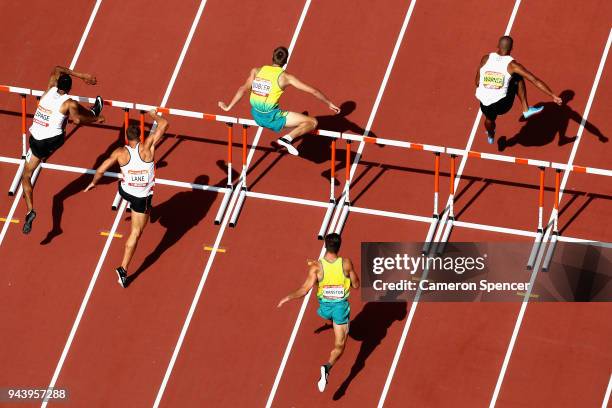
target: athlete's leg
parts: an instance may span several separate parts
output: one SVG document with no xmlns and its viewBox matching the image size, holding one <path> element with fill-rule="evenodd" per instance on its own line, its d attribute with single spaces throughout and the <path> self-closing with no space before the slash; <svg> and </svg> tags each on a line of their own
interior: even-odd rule
<svg viewBox="0 0 612 408">
<path fill-rule="evenodd" d="M 33 174 L 36 168 L 37 168 L 41 161 L 39 158 L 30 153 L 29 160 L 26 161 L 22 175 L 22 182 L 23 194 L 25 199 L 28 212 L 32 211 L 33 207 L 33 188 L 31 180 Z"/>
<path fill-rule="evenodd" d="M 329 361 L 329 365 L 332 366 L 335 364 L 342 355 L 344 351 L 348 334 L 348 329 L 349 325 L 347 324 L 339 325 L 333 322 L 333 327 L 335 338 L 334 347 L 330 354 Z"/>
<path fill-rule="evenodd" d="M 290 131 L 286 137 L 288 136 L 292 139 L 310 132 L 316 128 L 318 124 L 317 120 L 314 118 L 300 113 L 292 112 L 288 112 L 286 119 L 285 128 L 295 128 Z"/>
<path fill-rule="evenodd" d="M 484 125 L 488 135 L 492 135 L 491 136 L 495 134 L 496 125 L 496 121 L 485 117 Z"/>
<path fill-rule="evenodd" d="M 521 76 L 517 76 L 515 79 L 517 83 L 517 95 L 521 103 L 522 111 L 524 112 L 528 111 L 529 107 L 527 99 L 526 87 L 524 78 Z"/>
<path fill-rule="evenodd" d="M 124 254 L 121 266 L 123 269 L 127 271 L 130 262 L 132 258 L 138 243 L 138 241 L 148 221 L 149 217 L 149 213 L 139 213 L 132 210 L 131 217 L 131 230 L 130 235 L 126 241 Z"/>
</svg>

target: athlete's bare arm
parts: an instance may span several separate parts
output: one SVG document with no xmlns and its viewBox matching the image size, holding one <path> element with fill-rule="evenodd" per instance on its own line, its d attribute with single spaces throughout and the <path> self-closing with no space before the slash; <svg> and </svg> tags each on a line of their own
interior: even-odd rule
<svg viewBox="0 0 612 408">
<path fill-rule="evenodd" d="M 301 81 L 295 76 L 286 72 L 284 72 L 279 78 L 279 85 L 283 88 L 290 85 L 302 91 L 310 94 L 321 101 L 329 107 L 333 111 L 336 113 L 340 113 L 340 108 L 333 103 L 319 90 Z"/>
<path fill-rule="evenodd" d="M 119 147 L 113 151 L 113 152 L 98 168 L 91 183 L 85 188 L 84 193 L 94 188 L 95 186 L 103 176 L 106 171 L 112 166 L 117 163 L 120 156 L 125 150 L 123 147 Z"/>
<path fill-rule="evenodd" d="M 67 74 L 83 80 L 86 84 L 91 85 L 97 85 L 97 78 L 90 74 L 77 72 L 65 67 L 57 65 L 53 70 L 50 76 L 47 89 L 49 89 L 57 85 L 57 80 L 61 74 Z"/>
<path fill-rule="evenodd" d="M 352 288 L 357 289 L 360 287 L 360 281 L 358 276 L 354 270 L 354 268 L 352 262 L 349 258 L 343 258 L 343 268 L 345 275 L 349 277 L 350 279 Z"/>
<path fill-rule="evenodd" d="M 247 79 L 243 85 L 239 87 L 237 91 L 229 104 L 225 104 L 224 102 L 220 101 L 218 102 L 218 106 L 223 110 L 227 112 L 232 109 L 235 105 L 243 96 L 245 92 L 251 89 L 252 83 L 255 78 L 259 68 L 253 68 L 250 73 Z"/>
<path fill-rule="evenodd" d="M 480 64 L 476 72 L 475 82 L 475 86 L 478 87 L 480 84 L 480 70 L 486 63 L 488 61 L 489 55 L 486 55 L 482 57 Z"/>
<path fill-rule="evenodd" d="M 102 115 L 96 116 L 89 110 L 83 107 L 75 101 L 71 99 L 69 99 L 63 103 L 59 111 L 65 114 L 67 112 L 71 121 L 76 125 L 82 124 L 97 123 L 102 123 L 105 121 L 105 117 Z"/>
<path fill-rule="evenodd" d="M 150 150 L 152 154 L 155 147 L 169 127 L 169 123 L 167 119 L 162 116 L 158 116 L 156 108 L 148 112 L 150 117 L 155 121 L 157 125 L 155 130 L 149 136 L 145 138 L 143 145 L 143 149 Z"/>
<path fill-rule="evenodd" d="M 315 284 L 317 281 L 317 275 L 319 271 L 319 263 L 317 262 L 310 265 L 308 273 L 307 278 L 303 285 L 299 288 L 282 299 L 279 303 L 277 307 L 281 307 L 285 303 L 293 299 L 297 299 L 305 296 Z"/>
<path fill-rule="evenodd" d="M 520 75 L 525 79 L 533 83 L 536 87 L 549 96 L 559 105 L 563 104 L 562 103 L 562 99 L 553 93 L 549 86 L 529 71 L 521 64 L 513 60 L 508 66 L 508 72 L 512 74 L 516 74 Z"/>
</svg>

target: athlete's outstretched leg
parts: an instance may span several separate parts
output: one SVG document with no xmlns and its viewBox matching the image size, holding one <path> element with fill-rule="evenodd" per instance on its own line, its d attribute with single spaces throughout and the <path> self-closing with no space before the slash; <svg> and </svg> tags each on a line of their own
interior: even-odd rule
<svg viewBox="0 0 612 408">
<path fill-rule="evenodd" d="M 127 270 L 132 258 L 138 243 L 138 241 L 149 219 L 149 214 L 132 211 L 131 220 L 131 230 L 130 235 L 126 241 L 123 259 L 120 267 L 116 268 L 116 272 L 118 276 L 118 281 L 121 286 L 125 288 L 127 285 Z"/>
<path fill-rule="evenodd" d="M 27 210 L 22 231 L 27 234 L 31 231 L 33 222 L 36 216 L 36 213 L 33 209 L 33 188 L 31 180 L 34 172 L 40 163 L 40 159 L 29 152 L 22 175 L 22 183 L 23 195 L 26 202 Z"/>
<path fill-rule="evenodd" d="M 334 322 L 333 327 L 335 338 L 334 347 L 331 352 L 328 363 L 320 367 L 321 373 L 320 379 L 317 384 L 320 392 L 323 392 L 327 383 L 327 378 L 332 367 L 342 355 L 345 349 L 349 325 L 348 324 L 339 325 Z"/>
<path fill-rule="evenodd" d="M 317 127 L 318 123 L 315 118 L 303 114 L 292 112 L 288 112 L 286 119 L 285 128 L 295 128 L 286 135 L 278 139 L 277 143 L 285 148 L 293 155 L 298 155 L 297 149 L 290 144 L 294 138 L 308 133 L 312 131 Z"/>
<path fill-rule="evenodd" d="M 528 106 L 526 87 L 524 79 L 522 77 L 518 76 L 516 79 L 517 83 L 517 95 L 521 103 L 522 111 L 523 112 L 527 112 L 529 109 L 529 104 Z"/>
</svg>

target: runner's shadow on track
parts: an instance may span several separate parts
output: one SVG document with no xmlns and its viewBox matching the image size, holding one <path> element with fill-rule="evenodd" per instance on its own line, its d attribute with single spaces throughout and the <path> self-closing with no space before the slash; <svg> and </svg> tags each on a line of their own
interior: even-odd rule
<svg viewBox="0 0 612 408">
<path fill-rule="evenodd" d="M 545 110 L 527 120 L 521 119 L 525 124 L 516 135 L 510 138 L 503 136 L 498 139 L 498 150 L 503 151 L 507 148 L 519 144 L 523 146 L 530 147 L 543 146 L 552 143 L 555 139 L 557 134 L 559 135 L 558 146 L 562 146 L 567 144 L 572 143 L 576 140 L 576 136 L 567 136 L 566 134 L 570 121 L 580 124 L 583 118 L 579 113 L 575 111 L 569 106 L 569 102 L 574 99 L 575 93 L 573 90 L 564 90 L 559 95 L 563 102 L 561 106 L 553 102 L 540 103 L 534 106 L 543 106 Z M 589 132 L 598 137 L 602 143 L 606 143 L 609 139 L 594 125 L 586 120 L 585 127 Z"/>
<path fill-rule="evenodd" d="M 387 335 L 388 330 L 395 322 L 403 321 L 407 315 L 407 304 L 405 301 L 393 302 L 383 302 L 379 301 L 366 303 L 360 313 L 351 320 L 349 334 L 350 338 L 361 343 L 358 354 L 352 366 L 349 374 L 332 396 L 334 400 L 339 400 L 344 396 L 351 383 L 365 367 L 367 360 L 381 343 Z M 333 328 L 329 323 L 316 330 L 315 333 L 319 333 L 325 330 Z"/>
<path fill-rule="evenodd" d="M 217 193 L 196 189 L 179 192 L 161 204 L 153 206 L 150 223 L 158 222 L 167 229 L 156 247 L 145 259 L 135 272 L 129 275 L 127 285 L 128 287 L 142 273 L 159 260 L 164 253 L 173 246 L 190 230 L 198 225 L 206 216 L 217 197 Z M 193 183 L 205 185 L 209 184 L 209 176 L 201 175 L 196 177 Z M 225 187 L 227 179 L 223 179 L 215 185 L 218 187 Z M 222 168 L 223 161 L 218 161 L 217 165 Z M 232 177 L 237 177 L 239 173 L 235 173 Z"/>
<path fill-rule="evenodd" d="M 64 210 L 64 202 L 71 197 L 83 191 L 91 181 L 93 176 L 89 174 L 82 174 L 67 185 L 54 195 L 53 199 L 52 212 L 53 222 L 52 229 L 48 232 L 46 237 L 39 244 L 46 245 L 52 242 L 52 240 L 63 233 L 61 226 L 62 218 Z M 124 145 L 125 135 L 124 128 L 120 126 L 117 138 L 104 152 L 97 157 L 92 167 L 95 169 L 101 165 L 103 161 L 107 159 L 116 148 Z M 116 182 L 113 178 L 103 177 L 97 185 L 101 185 Z M 77 126 L 66 135 L 66 141 L 81 127 Z M 110 171 L 120 171 L 117 165 L 115 168 L 111 168 Z M 139 124 L 136 120 L 131 124 Z M 116 128 L 107 126 L 106 128 L 114 129 Z"/>
</svg>

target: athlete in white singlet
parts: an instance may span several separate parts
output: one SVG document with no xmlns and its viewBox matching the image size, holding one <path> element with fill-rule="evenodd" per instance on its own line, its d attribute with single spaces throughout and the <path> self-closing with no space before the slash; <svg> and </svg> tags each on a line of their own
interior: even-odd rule
<svg viewBox="0 0 612 408">
<path fill-rule="evenodd" d="M 92 189 L 103 176 L 106 171 L 117 162 L 120 166 L 122 175 L 118 187 L 121 197 L 130 203 L 131 213 L 131 233 L 126 242 L 122 264 L 115 270 L 118 276 L 118 281 L 123 288 L 127 287 L 127 270 L 136 248 L 139 239 L 149 219 L 155 180 L 155 167 L 154 158 L 155 146 L 159 141 L 168 128 L 168 120 L 158 115 L 155 109 L 148 113 L 156 123 L 156 127 L 146 139 L 141 143 L 140 136 L 140 127 L 133 125 L 128 127 L 127 135 L 128 145 L 117 148 L 101 165 L 97 170 L 92 181 L 85 190 L 86 192 Z"/>
<path fill-rule="evenodd" d="M 100 123 L 104 122 L 104 117 L 100 115 L 103 105 L 103 100 L 99 95 L 91 109 L 86 109 L 70 98 L 69 94 L 72 84 L 71 76 L 82 79 L 86 84 L 94 85 L 98 82 L 95 76 L 76 72 L 64 67 L 56 66 L 52 72 L 48 83 L 47 90 L 41 97 L 30 128 L 29 149 L 26 156 L 26 162 L 22 178 L 22 188 L 28 211 L 26 215 L 23 227 L 23 233 L 27 234 L 31 231 L 33 222 L 36 217 L 36 213 L 33 208 L 33 187 L 31 181 L 33 173 L 42 160 L 46 159 L 55 151 L 62 146 L 64 142 L 66 121 L 69 117 L 75 124 Z"/>
<path fill-rule="evenodd" d="M 527 101 L 525 79 L 529 80 L 540 90 L 551 97 L 559 105 L 563 102 L 545 83 L 536 77 L 510 55 L 513 43 L 512 37 L 504 36 L 499 39 L 497 51 L 486 55 L 482 59 L 476 74 L 475 82 L 476 88 L 476 96 L 480 103 L 481 110 L 485 117 L 485 126 L 489 144 L 494 144 L 494 139 L 497 116 L 507 113 L 511 108 L 516 94 L 521 102 L 524 120 L 542 111 L 544 107 L 530 107 Z"/>
</svg>

